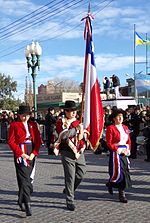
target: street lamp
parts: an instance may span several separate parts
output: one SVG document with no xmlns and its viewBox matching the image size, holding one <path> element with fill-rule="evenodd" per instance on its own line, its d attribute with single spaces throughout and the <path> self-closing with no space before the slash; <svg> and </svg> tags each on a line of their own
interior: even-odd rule
<svg viewBox="0 0 150 223">
<path fill-rule="evenodd" d="M 42 49 L 38 42 L 36 42 L 32 41 L 32 43 L 26 47 L 25 51 L 25 55 L 27 60 L 27 64 L 28 72 L 29 73 L 31 67 L 32 74 L 31 72 L 31 74 L 33 81 L 33 91 L 34 107 L 34 116 L 36 120 L 37 117 L 37 109 L 36 94 L 35 83 L 35 79 L 37 74 L 36 73 L 36 68 L 37 66 L 39 71 L 40 69 L 40 57 L 42 53 Z"/>
</svg>

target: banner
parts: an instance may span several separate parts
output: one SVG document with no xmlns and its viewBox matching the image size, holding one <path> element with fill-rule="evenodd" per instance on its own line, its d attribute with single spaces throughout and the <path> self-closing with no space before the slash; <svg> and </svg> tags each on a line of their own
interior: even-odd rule
<svg viewBox="0 0 150 223">
<path fill-rule="evenodd" d="M 89 15 L 85 18 L 86 20 L 84 34 L 84 35 L 86 39 L 86 52 L 85 57 L 84 78 L 84 113 L 83 117 L 84 129 L 86 129 L 88 133 L 88 140 L 90 143 L 92 150 L 96 150 L 99 144 L 99 143 L 103 129 L 104 121 L 104 116 L 101 98 L 100 93 L 100 89 L 97 76 L 96 69 L 94 54 L 94 45 L 92 39 L 92 31 L 91 20 L 92 18 L 90 14 L 87 14 Z"/>
<path fill-rule="evenodd" d="M 135 77 L 135 86 L 137 90 L 139 93 L 147 91 L 150 91 L 150 75 L 140 74 L 136 74 Z"/>
</svg>

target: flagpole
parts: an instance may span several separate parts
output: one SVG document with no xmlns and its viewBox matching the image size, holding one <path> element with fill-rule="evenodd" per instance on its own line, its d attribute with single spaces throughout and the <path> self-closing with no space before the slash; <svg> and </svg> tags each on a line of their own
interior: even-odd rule
<svg viewBox="0 0 150 223">
<path fill-rule="evenodd" d="M 82 123 L 83 122 L 83 118 L 84 104 L 85 89 L 85 86 L 83 86 L 82 98 L 81 105 L 81 111 L 80 122 Z M 84 78 L 85 80 L 86 71 L 87 63 L 86 55 L 86 51 L 85 49 L 85 54 L 84 69 Z M 90 12 L 90 0 L 89 0 L 88 7 L 88 16 Z M 83 82 L 84 85 L 85 81 L 84 79 Z"/>
<path fill-rule="evenodd" d="M 89 0 L 88 7 L 88 13 L 90 13 L 90 0 Z"/>
<path fill-rule="evenodd" d="M 146 34 L 146 76 L 148 73 L 148 46 L 147 42 L 148 38 L 147 37 L 147 32 Z"/>
<path fill-rule="evenodd" d="M 148 75 L 148 46 L 147 42 L 148 38 L 147 37 L 147 32 L 146 34 L 146 75 Z M 147 101 L 147 105 L 148 103 L 148 98 L 149 96 L 148 91 L 147 89 L 146 95 Z"/>
<path fill-rule="evenodd" d="M 136 87 L 135 81 L 136 69 L 136 53 L 135 46 L 136 48 L 136 43 L 135 34 L 136 26 L 134 23 L 134 94 L 135 100 L 137 100 L 137 96 Z"/>
</svg>

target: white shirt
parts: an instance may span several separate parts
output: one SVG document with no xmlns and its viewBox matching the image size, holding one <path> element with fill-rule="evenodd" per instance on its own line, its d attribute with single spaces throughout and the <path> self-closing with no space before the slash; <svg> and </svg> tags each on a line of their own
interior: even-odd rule
<svg viewBox="0 0 150 223">
<path fill-rule="evenodd" d="M 116 126 L 120 133 L 120 143 L 119 141 L 118 145 L 126 145 L 126 143 L 128 139 L 128 135 L 125 131 L 122 125 L 117 126 L 116 124 Z"/>
<path fill-rule="evenodd" d="M 26 130 L 26 138 L 30 138 L 30 134 L 28 124 L 27 122 L 23 122 L 24 126 Z M 27 140 L 25 141 L 27 142 L 31 142 L 31 140 L 29 139 Z"/>
</svg>

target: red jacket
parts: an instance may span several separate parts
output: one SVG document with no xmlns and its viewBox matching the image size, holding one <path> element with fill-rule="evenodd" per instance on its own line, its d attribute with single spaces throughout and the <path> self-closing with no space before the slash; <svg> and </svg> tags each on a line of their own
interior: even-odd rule
<svg viewBox="0 0 150 223">
<path fill-rule="evenodd" d="M 116 126 L 115 125 L 111 125 L 107 127 L 106 132 L 106 141 L 107 145 L 109 148 L 111 150 L 115 152 L 119 149 L 118 148 L 116 145 L 117 144 L 120 142 L 120 133 Z M 126 125 L 122 125 L 126 133 L 127 135 L 128 133 L 128 139 L 126 143 L 127 144 L 129 145 L 129 149 L 131 149 L 131 142 L 130 138 L 129 131 L 128 127 Z"/>
<path fill-rule="evenodd" d="M 20 157 L 23 153 L 19 146 L 19 144 L 20 144 L 24 143 L 26 136 L 26 130 L 23 123 L 21 121 L 11 122 L 10 127 L 8 133 L 8 144 L 13 152 L 16 158 Z M 32 141 L 34 146 L 32 152 L 34 155 L 38 155 L 38 154 L 41 144 L 42 141 L 41 140 L 40 133 L 38 129 L 37 124 L 36 122 L 30 121 L 29 124 L 29 130 L 31 137 L 31 141 Z"/>
<path fill-rule="evenodd" d="M 63 124 L 62 119 L 59 119 L 56 123 L 56 130 L 58 134 L 59 135 L 63 130 Z M 76 149 L 78 153 L 80 149 L 84 147 L 85 147 L 85 143 L 83 139 L 81 139 L 78 143 L 77 147 L 76 148 Z M 80 123 L 79 120 L 78 121 L 77 119 L 73 121 L 69 127 L 68 130 L 74 128 L 76 128 L 79 124 Z M 73 136 L 74 137 L 69 137 L 70 139 L 75 137 Z M 59 149 L 58 145 L 57 148 L 58 149 Z"/>
</svg>

